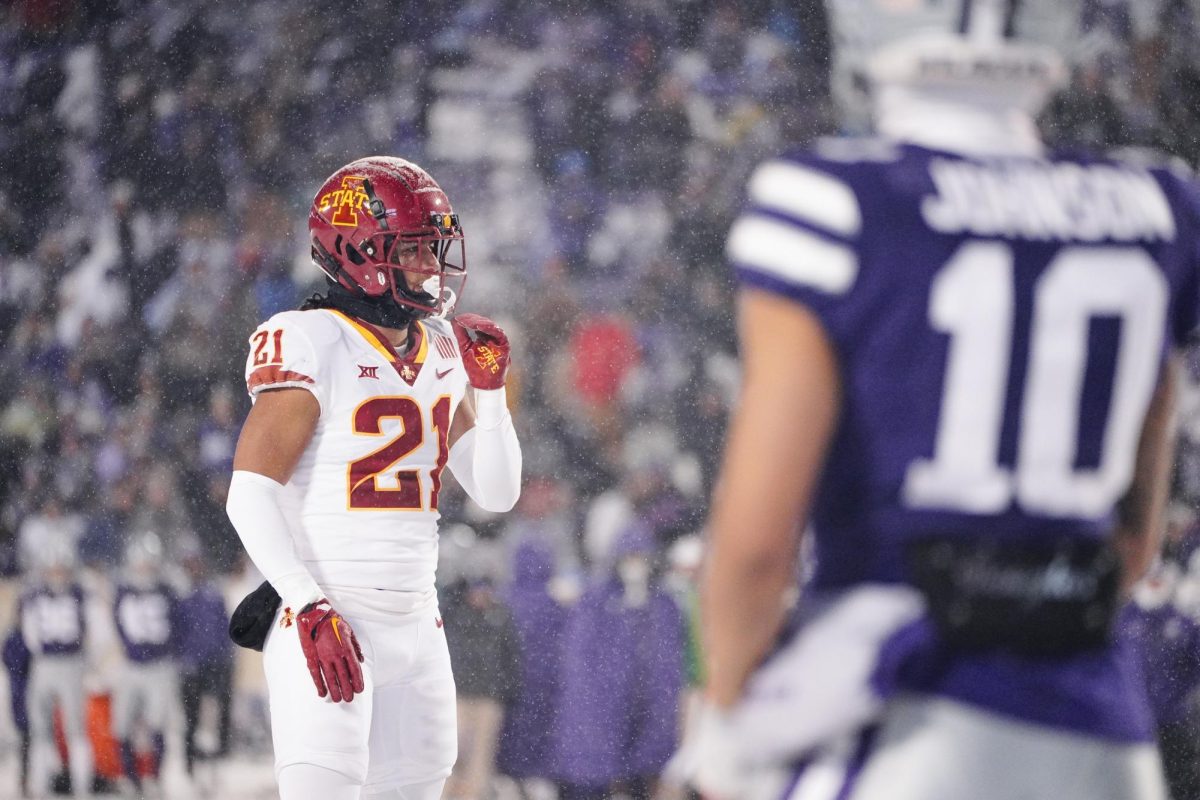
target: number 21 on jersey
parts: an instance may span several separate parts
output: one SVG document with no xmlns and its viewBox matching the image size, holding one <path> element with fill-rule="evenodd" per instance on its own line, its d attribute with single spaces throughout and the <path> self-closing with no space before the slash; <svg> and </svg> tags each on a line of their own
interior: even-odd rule
<svg viewBox="0 0 1200 800">
<path fill-rule="evenodd" d="M 259 330 L 250 338 L 254 345 L 253 358 L 253 366 L 256 367 L 268 364 L 283 364 L 282 343 L 283 329 L 277 329 L 272 332 L 265 330 Z M 273 343 L 268 354 L 268 339 Z"/>
<path fill-rule="evenodd" d="M 429 508 L 424 507 L 421 474 L 421 469 L 399 469 L 389 475 L 403 460 L 421 447 L 425 440 L 425 422 L 421 407 L 413 398 L 402 396 L 383 396 L 370 398 L 357 407 L 352 416 L 352 430 L 356 435 L 384 436 L 383 421 L 391 419 L 400 422 L 400 432 L 385 444 L 367 455 L 350 463 L 347 470 L 347 507 L 352 510 L 436 510 L 441 483 L 441 473 L 447 460 L 451 397 L 442 395 L 434 404 L 431 411 L 432 429 L 437 438 L 436 462 L 429 471 L 431 485 Z M 380 479 L 386 476 L 395 484 L 392 488 L 381 484 Z"/>
<path fill-rule="evenodd" d="M 1092 518 L 1108 513 L 1130 482 L 1142 423 L 1158 374 L 1168 295 L 1165 278 L 1148 253 L 1137 247 L 1067 247 L 1052 259 L 1034 284 L 1028 363 L 1019 418 L 1016 463 L 1010 470 L 998 461 L 1010 367 L 1014 320 L 1014 253 L 1007 243 L 975 241 L 962 245 L 936 275 L 931 288 L 928 319 L 935 330 L 949 334 L 950 342 L 933 457 L 909 463 L 902 492 L 908 506 L 988 514 L 1005 512 L 1014 500 L 1026 511 L 1050 516 Z M 1098 467 L 1076 467 L 1090 323 L 1096 317 L 1117 318 L 1121 329 Z"/>
</svg>

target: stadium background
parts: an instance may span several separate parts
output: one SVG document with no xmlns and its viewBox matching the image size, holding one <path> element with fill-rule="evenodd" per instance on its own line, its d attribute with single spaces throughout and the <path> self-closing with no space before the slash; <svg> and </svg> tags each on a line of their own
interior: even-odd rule
<svg viewBox="0 0 1200 800">
<path fill-rule="evenodd" d="M 731 284 L 722 261 L 723 239 L 750 168 L 763 157 L 835 132 L 859 132 L 862 109 L 829 94 L 831 35 L 820 3 L 773 0 L 615 0 L 605 3 L 497 0 L 385 3 L 20 0 L 0 10 L 0 631 L 12 629 L 14 597 L 34 575 L 46 537 L 68 536 L 77 548 L 83 579 L 101 615 L 129 543 L 148 530 L 161 538 L 164 573 L 185 588 L 201 563 L 232 603 L 255 582 L 222 509 L 234 442 L 248 405 L 241 379 L 247 337 L 257 322 L 322 288 L 323 280 L 309 262 L 305 220 L 313 188 L 340 164 L 366 154 L 400 155 L 426 167 L 447 191 L 466 228 L 470 280 L 460 308 L 496 317 L 515 343 L 511 397 L 526 456 L 526 487 L 517 511 L 499 518 L 483 513 L 446 485 L 442 582 L 448 629 L 471 633 L 455 645 L 461 685 L 511 711 L 532 697 L 553 741 L 542 742 L 548 779 L 571 772 L 573 729 L 554 715 L 603 688 L 579 684 L 572 647 L 583 633 L 589 588 L 612 580 L 615 543 L 649 542 L 656 568 L 652 584 L 675 601 L 678 616 L 657 619 L 643 637 L 677 667 L 673 676 L 622 670 L 622 692 L 659 680 L 675 714 L 698 675 L 688 620 L 703 517 L 737 377 Z M 1200 155 L 1200 3 L 1189 0 L 1079 0 L 1085 33 L 1072 47 L 1073 84 L 1050 105 L 1041 123 L 1050 142 L 1072 148 L 1155 148 L 1195 166 Z M 1199 660 L 1200 561 L 1191 565 L 1200 488 L 1200 396 L 1188 385 L 1162 594 L 1184 639 L 1145 625 L 1149 661 Z M 255 658 L 241 652 L 233 686 L 232 758 L 220 777 L 220 798 L 272 796 L 263 684 Z M 636 795 L 671 746 L 662 733 L 613 765 L 612 784 Z M 1194 740 L 1192 692 L 1200 672 L 1177 664 L 1164 671 L 1172 726 Z M 0 718 L 0 797 L 17 796 L 17 731 L 4 705 Z M 116 642 L 100 643 L 87 689 L 102 698 L 121 675 Z M 166 795 L 191 798 L 199 791 L 181 773 L 177 730 L 168 744 Z M 1172 755 L 1178 798 L 1194 796 L 1196 755 Z M 547 559 L 544 571 L 513 571 L 520 544 L 532 542 Z M 621 639 L 613 668 L 646 646 L 635 636 Z"/>
</svg>

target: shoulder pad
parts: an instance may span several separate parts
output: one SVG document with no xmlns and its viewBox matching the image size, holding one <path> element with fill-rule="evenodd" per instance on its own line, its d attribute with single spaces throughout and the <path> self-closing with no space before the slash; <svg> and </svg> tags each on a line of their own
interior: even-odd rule
<svg viewBox="0 0 1200 800">
<path fill-rule="evenodd" d="M 283 327 L 299 333 L 306 339 L 315 357 L 321 360 L 330 347 L 346 336 L 346 329 L 336 318 L 333 312 L 323 309 L 314 309 L 305 311 L 293 310 L 277 313 L 259 327 Z"/>
<path fill-rule="evenodd" d="M 1167 171 L 1184 180 L 1194 180 L 1196 176 L 1195 172 L 1182 158 L 1152 147 L 1130 146 L 1115 149 L 1108 153 L 1109 158 L 1118 163 L 1149 170 L 1154 169 Z"/>
<path fill-rule="evenodd" d="M 855 189 L 846 178 L 845 170 L 805 154 L 766 161 L 755 170 L 748 183 L 747 196 L 751 211 L 763 211 L 841 239 L 851 240 L 858 236 L 862 227 L 862 213 Z"/>
<path fill-rule="evenodd" d="M 286 325 L 299 330 L 305 334 L 314 345 L 334 340 L 340 336 L 342 331 L 338 323 L 332 313 L 325 309 L 312 309 L 307 311 L 291 310 L 277 313 L 268 320 L 264 325 Z"/>
<path fill-rule="evenodd" d="M 897 161 L 901 154 L 901 149 L 894 141 L 873 137 L 822 137 L 816 144 L 814 151 L 818 157 L 827 160 L 842 163 L 866 162 L 871 163 L 885 163 Z"/>
<path fill-rule="evenodd" d="M 264 388 L 304 388 L 313 392 L 323 408 L 325 404 L 325 390 L 316 386 L 322 379 L 322 366 L 327 360 L 327 354 L 341 335 L 340 327 L 331 315 L 317 311 L 287 311 L 274 315 L 260 325 L 250 337 L 245 372 L 247 391 L 253 396 Z"/>
<path fill-rule="evenodd" d="M 853 286 L 858 270 L 857 242 L 862 232 L 863 215 L 854 187 L 845 178 L 846 170 L 805 153 L 763 162 L 750 177 L 747 192 L 747 207 L 731 228 L 726 243 L 726 256 L 743 275 L 756 274 L 794 289 L 811 288 L 826 294 L 843 294 Z"/>
</svg>

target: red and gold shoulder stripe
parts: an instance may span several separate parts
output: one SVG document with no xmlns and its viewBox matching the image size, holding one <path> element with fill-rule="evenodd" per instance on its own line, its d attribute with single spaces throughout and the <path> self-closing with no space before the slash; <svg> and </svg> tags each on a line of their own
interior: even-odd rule
<svg viewBox="0 0 1200 800">
<path fill-rule="evenodd" d="M 285 383 L 306 383 L 311 384 L 316 383 L 312 378 L 302 373 L 284 369 L 278 365 L 264 365 L 254 370 L 247 379 L 247 385 L 248 391 L 253 392 L 257 389 L 266 386 Z"/>
</svg>

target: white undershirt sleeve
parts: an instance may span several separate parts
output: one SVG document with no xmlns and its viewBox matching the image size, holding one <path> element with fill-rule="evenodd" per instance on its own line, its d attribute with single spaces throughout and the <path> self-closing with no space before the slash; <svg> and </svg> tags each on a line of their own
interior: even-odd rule
<svg viewBox="0 0 1200 800">
<path fill-rule="evenodd" d="M 284 606 L 297 610 L 325 596 L 296 552 L 293 538 L 279 503 L 279 495 L 284 487 L 273 479 L 251 471 L 235 470 L 232 476 L 226 507 L 227 513 L 253 563 L 281 596 Z"/>
<path fill-rule="evenodd" d="M 474 427 L 461 436 L 450 450 L 448 464 L 456 479 L 471 498 L 483 509 L 494 512 L 507 512 L 515 505 L 520 495 L 522 464 L 521 449 L 507 405 L 505 388 L 493 390 L 475 390 L 476 423 Z"/>
</svg>

